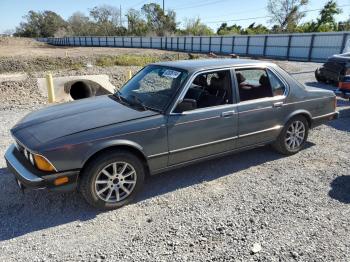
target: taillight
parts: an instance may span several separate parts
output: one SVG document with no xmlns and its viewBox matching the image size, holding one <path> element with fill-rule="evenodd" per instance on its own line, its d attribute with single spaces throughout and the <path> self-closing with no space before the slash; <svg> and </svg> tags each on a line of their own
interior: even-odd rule
<svg viewBox="0 0 350 262">
<path fill-rule="evenodd" d="M 338 87 L 341 89 L 345 89 L 350 90 L 350 82 L 339 82 Z"/>
</svg>

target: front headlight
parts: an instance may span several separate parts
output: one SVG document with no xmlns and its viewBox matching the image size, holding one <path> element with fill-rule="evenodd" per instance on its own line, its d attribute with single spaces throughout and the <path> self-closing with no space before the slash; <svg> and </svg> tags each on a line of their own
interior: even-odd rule
<svg viewBox="0 0 350 262">
<path fill-rule="evenodd" d="M 37 168 L 43 171 L 55 171 L 55 169 L 53 165 L 44 157 L 40 155 L 34 154 L 34 161 L 36 165 Z"/>
</svg>

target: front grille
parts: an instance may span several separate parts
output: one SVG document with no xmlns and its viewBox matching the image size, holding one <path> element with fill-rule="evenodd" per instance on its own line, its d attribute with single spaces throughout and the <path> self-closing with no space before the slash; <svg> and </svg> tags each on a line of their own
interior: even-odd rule
<svg viewBox="0 0 350 262">
<path fill-rule="evenodd" d="M 15 139 L 16 148 L 18 149 L 18 150 L 32 166 L 35 166 L 34 159 L 34 157 L 32 153 L 19 142 Z"/>
</svg>

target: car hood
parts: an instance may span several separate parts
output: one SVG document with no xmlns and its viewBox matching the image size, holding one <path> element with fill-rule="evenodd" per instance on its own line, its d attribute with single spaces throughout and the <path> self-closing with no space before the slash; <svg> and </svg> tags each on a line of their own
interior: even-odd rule
<svg viewBox="0 0 350 262">
<path fill-rule="evenodd" d="M 113 99 L 113 96 L 100 96 L 89 98 L 53 106 L 41 109 L 26 116 L 15 125 L 11 131 L 13 135 L 23 143 L 27 140 L 36 140 L 37 143 L 44 143 L 62 137 L 83 131 L 100 127 L 124 122 L 155 115 L 160 113 L 149 111 L 139 111 L 125 106 Z"/>
</svg>

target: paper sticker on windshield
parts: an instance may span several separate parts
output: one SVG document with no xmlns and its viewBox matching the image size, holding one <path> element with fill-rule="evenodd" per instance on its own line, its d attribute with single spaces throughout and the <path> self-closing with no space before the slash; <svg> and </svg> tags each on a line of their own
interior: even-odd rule
<svg viewBox="0 0 350 262">
<path fill-rule="evenodd" d="M 171 78 L 175 78 L 174 79 L 178 77 L 181 73 L 181 72 L 173 70 L 165 70 L 162 76 Z"/>
</svg>

